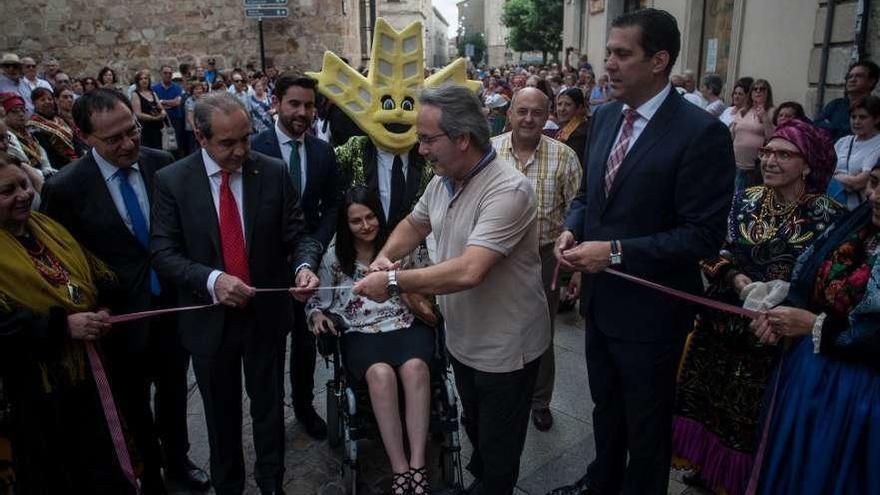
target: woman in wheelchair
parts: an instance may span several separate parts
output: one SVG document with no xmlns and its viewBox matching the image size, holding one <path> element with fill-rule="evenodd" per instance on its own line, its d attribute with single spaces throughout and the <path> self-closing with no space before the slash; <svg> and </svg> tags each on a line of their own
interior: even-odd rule
<svg viewBox="0 0 880 495">
<path fill-rule="evenodd" d="M 377 195 L 363 187 L 355 187 L 347 192 L 339 212 L 335 240 L 324 255 L 318 275 L 324 286 L 345 288 L 319 290 L 307 304 L 306 311 L 313 333 L 338 333 L 327 313 L 339 315 L 348 327 L 341 337 L 347 372 L 355 380 L 366 378 L 372 407 L 393 472 L 391 494 L 430 494 L 425 457 L 429 420 L 430 381 L 428 364 L 433 353 L 434 331 L 417 319 L 400 297 L 395 296 L 383 303 L 376 303 L 366 298 L 354 295 L 349 287 L 368 273 L 369 267 L 388 235 L 380 223 L 381 208 Z M 398 379 L 403 385 L 407 433 L 410 449 L 410 459 L 405 456 L 398 393 Z M 414 268 L 428 264 L 427 254 L 422 250 L 414 254 L 400 268 Z"/>
</svg>

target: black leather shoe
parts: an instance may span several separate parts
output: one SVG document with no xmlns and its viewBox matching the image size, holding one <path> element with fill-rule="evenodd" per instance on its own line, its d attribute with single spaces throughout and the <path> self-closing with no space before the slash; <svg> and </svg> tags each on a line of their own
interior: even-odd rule
<svg viewBox="0 0 880 495">
<path fill-rule="evenodd" d="M 295 411 L 295 415 L 297 419 L 303 426 L 307 434 L 316 440 L 323 440 L 327 438 L 327 426 L 325 421 L 318 414 L 312 405 Z"/>
<path fill-rule="evenodd" d="M 589 478 L 586 474 L 574 484 L 556 488 L 547 493 L 547 495 L 600 495 L 600 491 L 594 487 Z"/>
<path fill-rule="evenodd" d="M 553 424 L 553 417 L 550 408 L 543 408 L 541 409 L 533 409 L 531 413 L 532 421 L 537 430 L 545 432 L 552 428 Z"/>
<path fill-rule="evenodd" d="M 210 479 L 207 473 L 202 469 L 197 466 L 187 457 L 183 460 L 167 467 L 165 472 L 166 478 L 184 486 L 191 490 L 204 491 L 210 489 Z"/>
</svg>

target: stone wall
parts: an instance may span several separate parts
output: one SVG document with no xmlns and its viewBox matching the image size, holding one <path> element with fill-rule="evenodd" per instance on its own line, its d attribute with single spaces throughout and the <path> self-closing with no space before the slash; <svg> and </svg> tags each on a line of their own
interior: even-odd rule
<svg viewBox="0 0 880 495">
<path fill-rule="evenodd" d="M 62 68 L 74 76 L 95 75 L 101 67 L 108 65 L 118 70 L 126 82 L 139 68 L 149 68 L 155 71 L 163 64 L 198 63 L 209 57 L 215 57 L 220 68 L 244 67 L 249 62 L 259 68 L 259 47 L 257 21 L 244 18 L 243 0 L 201 0 L 197 1 L 153 0 L 146 2 L 134 2 L 130 0 L 29 0 L 25 2 L 3 2 L 3 14 L 0 18 L 0 51 L 10 51 L 39 60 L 52 56 L 60 60 Z M 268 19 L 263 22 L 267 62 L 282 67 L 290 66 L 305 70 L 319 70 L 324 50 L 331 50 L 354 61 L 360 60 L 358 0 L 289 0 L 290 17 L 283 19 Z"/>
</svg>

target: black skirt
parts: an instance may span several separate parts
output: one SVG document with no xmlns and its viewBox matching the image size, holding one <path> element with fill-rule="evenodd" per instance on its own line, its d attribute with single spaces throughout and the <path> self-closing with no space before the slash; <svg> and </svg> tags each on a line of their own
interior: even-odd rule
<svg viewBox="0 0 880 495">
<path fill-rule="evenodd" d="M 351 331 L 344 334 L 342 343 L 345 356 L 345 364 L 352 378 L 356 380 L 362 380 L 369 367 L 377 363 L 386 363 L 395 369 L 412 358 L 422 359 L 426 364 L 430 364 L 434 350 L 434 330 L 417 320 L 408 328 L 394 331 L 377 333 L 367 333 Z"/>
</svg>

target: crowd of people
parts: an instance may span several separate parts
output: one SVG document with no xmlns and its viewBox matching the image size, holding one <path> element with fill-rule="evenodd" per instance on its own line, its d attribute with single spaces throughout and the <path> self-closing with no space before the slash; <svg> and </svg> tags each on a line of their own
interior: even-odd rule
<svg viewBox="0 0 880 495">
<path fill-rule="evenodd" d="M 743 76 L 726 93 L 719 75 L 671 74 L 681 46 L 677 22 L 665 11 L 645 9 L 618 17 L 611 25 L 602 75 L 583 57 L 573 66 L 569 48 L 562 64 L 473 68 L 479 91 L 452 84 L 427 88 L 399 105 L 415 119 L 366 124 L 337 105 L 318 80 L 290 70 L 219 69 L 213 57 L 201 65 L 160 66 L 158 82 L 143 68 L 126 85 L 110 66 L 91 76 L 72 78 L 55 59 L 2 54 L 0 69 L 0 494 L 82 492 L 163 494 L 167 478 L 220 494 L 241 494 L 246 483 L 242 442 L 242 386 L 248 395 L 256 456 L 253 474 L 262 493 L 284 493 L 284 366 L 289 361 L 293 411 L 309 436 L 326 439 L 327 423 L 313 408 L 316 334 L 340 335 L 348 371 L 366 385 L 392 471 L 391 494 L 430 494 L 427 465 L 430 359 L 435 350 L 433 299 L 446 325 L 446 342 L 472 452 L 470 494 L 513 494 L 530 419 L 538 432 L 553 428 L 554 320 L 561 307 L 581 301 L 596 453 L 581 479 L 550 494 L 666 494 L 670 468 L 686 470 L 685 482 L 728 495 L 880 493 L 880 379 L 880 301 L 875 283 L 880 271 L 880 98 L 874 95 L 880 68 L 866 59 L 849 67 L 845 92 L 810 120 L 800 102 L 774 103 L 770 80 Z M 211 455 L 209 474 L 189 460 L 186 375 L 191 362 L 202 399 Z M 695 305 L 621 278 L 610 269 L 748 310 L 744 313 Z M 178 306 L 205 306 L 177 314 L 118 323 L 112 316 Z"/>
</svg>

